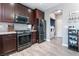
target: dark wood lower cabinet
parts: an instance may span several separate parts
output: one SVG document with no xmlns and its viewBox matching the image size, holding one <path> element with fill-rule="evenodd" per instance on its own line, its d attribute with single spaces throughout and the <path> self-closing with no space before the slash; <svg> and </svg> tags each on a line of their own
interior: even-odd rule
<svg viewBox="0 0 79 59">
<path fill-rule="evenodd" d="M 16 51 L 16 34 L 8 34 L 6 35 L 0 35 L 0 55 L 4 55 L 13 51 Z"/>
<path fill-rule="evenodd" d="M 2 37 L 0 35 L 0 55 L 2 52 Z"/>
<path fill-rule="evenodd" d="M 36 43 L 37 41 L 36 36 L 36 32 L 32 32 L 32 44 Z"/>
</svg>

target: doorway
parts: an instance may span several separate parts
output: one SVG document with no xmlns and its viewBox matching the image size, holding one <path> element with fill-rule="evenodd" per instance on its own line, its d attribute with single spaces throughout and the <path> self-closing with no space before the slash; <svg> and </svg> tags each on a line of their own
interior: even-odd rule
<svg viewBox="0 0 79 59">
<path fill-rule="evenodd" d="M 55 23 L 56 19 L 54 13 L 51 13 L 50 16 L 50 39 L 56 38 L 55 37 L 55 27 L 56 27 Z"/>
<path fill-rule="evenodd" d="M 50 39 L 57 38 L 62 38 L 62 10 L 58 10 L 54 11 L 54 12 L 50 14 Z"/>
</svg>

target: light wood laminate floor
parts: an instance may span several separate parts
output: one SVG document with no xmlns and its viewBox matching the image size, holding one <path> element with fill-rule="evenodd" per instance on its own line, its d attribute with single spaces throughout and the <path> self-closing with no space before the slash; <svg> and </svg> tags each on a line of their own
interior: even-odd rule
<svg viewBox="0 0 79 59">
<path fill-rule="evenodd" d="M 62 46 L 62 40 L 60 39 L 52 39 L 52 40 L 48 42 L 49 41 L 46 41 L 42 43 L 39 44 L 37 43 L 28 48 L 25 49 L 19 52 L 15 52 L 15 53 L 8 55 L 11 56 L 79 56 L 79 52 L 73 51 L 69 49 L 66 47 Z"/>
</svg>

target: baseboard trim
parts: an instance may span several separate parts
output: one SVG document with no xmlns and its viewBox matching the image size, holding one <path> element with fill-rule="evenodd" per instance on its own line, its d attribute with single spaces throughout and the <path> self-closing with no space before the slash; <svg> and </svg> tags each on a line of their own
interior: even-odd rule
<svg viewBox="0 0 79 59">
<path fill-rule="evenodd" d="M 66 44 L 62 44 L 62 46 L 68 47 L 68 45 Z"/>
</svg>

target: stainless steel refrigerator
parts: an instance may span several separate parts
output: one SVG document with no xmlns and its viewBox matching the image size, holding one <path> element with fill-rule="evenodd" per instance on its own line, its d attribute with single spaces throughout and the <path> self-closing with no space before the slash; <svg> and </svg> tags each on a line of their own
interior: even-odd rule
<svg viewBox="0 0 79 59">
<path fill-rule="evenodd" d="M 46 21 L 43 19 L 39 20 L 38 19 L 37 26 L 38 24 L 37 29 L 37 34 L 38 38 L 36 39 L 38 39 L 38 43 L 41 43 L 45 41 L 46 39 Z"/>
</svg>

